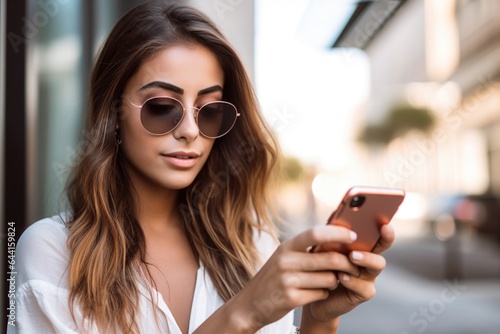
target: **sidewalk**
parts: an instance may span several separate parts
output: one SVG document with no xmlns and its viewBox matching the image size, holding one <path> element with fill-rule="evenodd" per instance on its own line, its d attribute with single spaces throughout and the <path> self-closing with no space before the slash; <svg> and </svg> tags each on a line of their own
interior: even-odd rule
<svg viewBox="0 0 500 334">
<path fill-rule="evenodd" d="M 393 265 L 423 277 L 439 280 L 448 277 L 463 279 L 467 280 L 474 279 L 500 279 L 500 244 L 484 237 L 480 237 L 473 233 L 468 234 L 464 233 L 461 237 L 449 242 L 442 242 L 433 236 L 429 236 L 412 239 L 408 239 L 398 240 L 384 255 L 387 260 L 389 265 Z"/>
<path fill-rule="evenodd" d="M 339 334 L 351 333 L 356 334 L 409 334 L 418 333 L 441 334 L 496 334 L 500 332 L 500 248 L 482 239 L 472 238 L 461 240 L 459 253 L 461 257 L 461 279 L 452 278 L 444 279 L 444 269 L 445 249 L 440 242 L 432 238 L 399 241 L 385 254 L 389 264 L 377 281 L 377 294 L 374 299 L 360 306 L 350 313 L 342 317 Z"/>
<path fill-rule="evenodd" d="M 342 317 L 339 334 L 351 333 L 356 334 L 409 334 L 418 333 L 441 334 L 498 334 L 500 326 L 500 280 L 467 281 L 463 282 L 446 280 L 438 281 L 426 280 L 396 268 L 388 267 L 377 281 L 377 294 L 374 299 L 360 306 L 350 313 Z"/>
</svg>

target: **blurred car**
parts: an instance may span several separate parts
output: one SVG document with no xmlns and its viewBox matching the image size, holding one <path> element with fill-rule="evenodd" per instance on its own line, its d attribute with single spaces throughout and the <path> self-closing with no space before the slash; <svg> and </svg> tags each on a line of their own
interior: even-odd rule
<svg viewBox="0 0 500 334">
<path fill-rule="evenodd" d="M 431 196 L 428 208 L 427 220 L 430 224 L 437 237 L 444 240 L 452 236 L 458 231 L 464 229 L 472 229 L 481 234 L 490 236 L 497 239 L 500 243 L 500 197 L 490 194 L 471 195 L 469 194 L 453 194 L 449 195 Z"/>
</svg>

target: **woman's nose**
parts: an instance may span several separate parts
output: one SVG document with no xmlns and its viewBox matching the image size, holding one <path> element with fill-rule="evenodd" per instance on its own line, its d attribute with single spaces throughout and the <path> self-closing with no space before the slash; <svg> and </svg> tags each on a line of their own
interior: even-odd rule
<svg viewBox="0 0 500 334">
<path fill-rule="evenodd" d="M 199 135 L 199 130 L 196 118 L 198 110 L 194 107 L 189 108 L 185 108 L 185 114 L 181 121 L 181 123 L 174 129 L 173 134 L 176 139 L 184 139 L 190 141 L 196 139 Z"/>
</svg>

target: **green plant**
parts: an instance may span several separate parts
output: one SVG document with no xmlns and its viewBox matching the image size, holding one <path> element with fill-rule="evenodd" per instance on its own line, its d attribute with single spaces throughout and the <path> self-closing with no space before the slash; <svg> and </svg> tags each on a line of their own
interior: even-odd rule
<svg viewBox="0 0 500 334">
<path fill-rule="evenodd" d="M 416 130 L 426 132 L 434 125 L 435 120 L 433 115 L 428 109 L 422 108 L 418 108 L 405 104 L 397 106 L 390 110 L 383 122 L 379 124 L 369 124 L 363 129 L 358 138 L 362 142 L 368 145 L 386 145 L 395 138 L 403 135 L 411 130 Z"/>
</svg>

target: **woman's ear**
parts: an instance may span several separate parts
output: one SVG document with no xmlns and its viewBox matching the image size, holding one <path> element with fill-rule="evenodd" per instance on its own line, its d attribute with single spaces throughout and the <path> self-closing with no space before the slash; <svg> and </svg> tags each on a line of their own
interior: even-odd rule
<svg viewBox="0 0 500 334">
<path fill-rule="evenodd" d="M 116 121 L 115 130 L 115 138 L 117 145 L 120 145 L 122 142 L 121 135 L 120 131 L 119 120 Z"/>
</svg>

